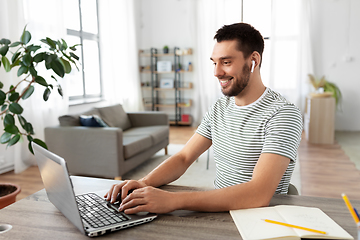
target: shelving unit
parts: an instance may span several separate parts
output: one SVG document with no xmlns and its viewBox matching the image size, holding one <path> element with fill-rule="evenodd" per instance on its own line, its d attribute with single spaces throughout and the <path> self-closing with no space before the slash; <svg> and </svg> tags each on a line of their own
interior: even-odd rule
<svg viewBox="0 0 360 240">
<path fill-rule="evenodd" d="M 188 81 L 188 82 L 183 81 L 183 75 L 193 71 L 187 65 L 184 69 L 185 64 L 181 64 L 182 61 L 181 56 L 192 55 L 192 49 L 180 50 L 177 46 L 169 53 L 160 53 L 161 50 L 152 47 L 150 50 L 140 50 L 140 58 L 150 60 L 149 65 L 140 66 L 140 72 L 145 75 L 150 75 L 150 79 L 147 81 L 142 80 L 142 87 L 144 98 L 143 97 L 145 107 L 153 111 L 167 111 L 173 109 L 173 113 L 169 114 L 170 124 L 173 125 L 191 125 L 192 121 L 192 117 L 188 114 L 183 113 L 186 108 L 190 108 L 192 105 L 192 99 L 184 98 L 184 91 L 191 90 L 193 87 L 193 83 Z M 150 92 L 150 96 L 145 97 L 148 92 Z M 161 65 L 158 64 L 165 64 L 165 67 Z"/>
</svg>

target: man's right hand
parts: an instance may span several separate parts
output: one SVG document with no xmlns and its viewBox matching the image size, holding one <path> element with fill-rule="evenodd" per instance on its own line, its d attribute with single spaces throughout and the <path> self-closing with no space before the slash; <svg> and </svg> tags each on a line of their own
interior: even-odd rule
<svg viewBox="0 0 360 240">
<path fill-rule="evenodd" d="M 128 194 L 130 190 L 142 188 L 147 186 L 145 183 L 139 180 L 140 181 L 132 180 L 127 180 L 118 184 L 114 184 L 110 189 L 104 196 L 104 198 L 112 203 L 114 203 L 116 200 L 119 193 L 121 192 L 121 200 L 123 200 Z"/>
</svg>

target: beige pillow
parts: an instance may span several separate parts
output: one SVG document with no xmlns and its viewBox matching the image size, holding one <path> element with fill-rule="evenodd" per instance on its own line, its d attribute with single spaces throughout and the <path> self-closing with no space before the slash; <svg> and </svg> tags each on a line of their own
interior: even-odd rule
<svg viewBox="0 0 360 240">
<path fill-rule="evenodd" d="M 113 127 L 118 127 L 124 130 L 131 128 L 131 123 L 126 112 L 123 109 L 122 105 L 118 104 L 117 105 L 109 106 L 108 107 L 96 108 L 99 111 L 101 118 L 108 126 Z"/>
</svg>

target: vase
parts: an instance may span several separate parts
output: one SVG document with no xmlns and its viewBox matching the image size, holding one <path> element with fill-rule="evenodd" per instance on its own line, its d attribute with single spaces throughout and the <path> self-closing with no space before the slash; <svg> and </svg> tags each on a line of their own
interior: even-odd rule
<svg viewBox="0 0 360 240">
<path fill-rule="evenodd" d="M 16 196 L 20 193 L 21 189 L 19 185 L 8 183 L 0 183 L 0 209 L 1 209 L 15 202 L 16 200 Z"/>
</svg>

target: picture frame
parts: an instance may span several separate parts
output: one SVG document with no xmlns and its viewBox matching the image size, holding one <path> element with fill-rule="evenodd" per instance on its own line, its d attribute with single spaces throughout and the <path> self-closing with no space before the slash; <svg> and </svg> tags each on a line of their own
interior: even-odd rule
<svg viewBox="0 0 360 240">
<path fill-rule="evenodd" d="M 172 70 L 172 65 L 171 61 L 158 61 L 157 64 L 157 72 L 171 72 Z"/>
<path fill-rule="evenodd" d="M 174 79 L 168 78 L 164 78 L 160 80 L 160 88 L 174 88 Z"/>
</svg>

